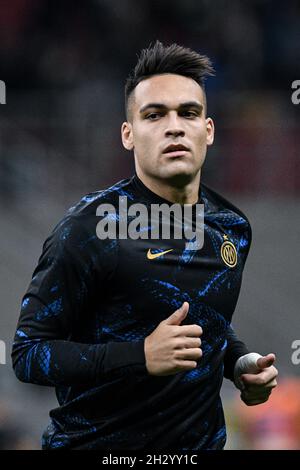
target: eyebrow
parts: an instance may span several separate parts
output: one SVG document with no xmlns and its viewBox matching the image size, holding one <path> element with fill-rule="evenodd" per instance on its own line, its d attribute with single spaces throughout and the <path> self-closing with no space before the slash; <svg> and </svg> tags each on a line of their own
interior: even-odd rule
<svg viewBox="0 0 300 470">
<path fill-rule="evenodd" d="M 180 106 L 179 104 L 178 109 L 194 107 L 195 108 L 200 112 L 203 110 L 203 105 L 198 102 L 194 101 L 187 101 L 189 102 L 180 103 Z M 165 105 L 161 103 L 149 103 L 140 108 L 140 113 L 142 113 L 148 109 L 153 108 L 165 110 L 169 108 Z"/>
</svg>

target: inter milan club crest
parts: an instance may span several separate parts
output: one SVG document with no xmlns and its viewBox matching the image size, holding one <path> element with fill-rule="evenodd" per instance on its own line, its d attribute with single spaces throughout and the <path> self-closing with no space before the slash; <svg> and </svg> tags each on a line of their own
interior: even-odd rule
<svg viewBox="0 0 300 470">
<path fill-rule="evenodd" d="M 229 241 L 228 242 L 228 237 L 227 235 L 223 235 L 224 241 L 221 247 L 221 255 L 222 259 L 226 265 L 232 268 L 236 266 L 237 262 L 237 252 L 235 247 L 233 243 Z"/>
</svg>

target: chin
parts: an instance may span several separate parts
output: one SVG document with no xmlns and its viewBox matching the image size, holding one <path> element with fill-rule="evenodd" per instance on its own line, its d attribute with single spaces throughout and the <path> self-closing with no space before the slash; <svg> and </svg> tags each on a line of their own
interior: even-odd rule
<svg viewBox="0 0 300 470">
<path fill-rule="evenodd" d="M 183 186 L 190 182 L 190 181 L 194 179 L 196 173 L 195 169 L 187 168 L 185 164 L 184 166 L 172 169 L 168 169 L 167 171 L 163 171 L 161 176 L 163 177 L 161 178 L 167 180 L 171 183 L 177 186 Z"/>
</svg>

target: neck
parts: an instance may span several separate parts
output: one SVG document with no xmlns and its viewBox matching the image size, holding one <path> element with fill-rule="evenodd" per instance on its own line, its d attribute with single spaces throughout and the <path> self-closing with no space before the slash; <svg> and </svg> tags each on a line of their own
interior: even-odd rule
<svg viewBox="0 0 300 470">
<path fill-rule="evenodd" d="M 198 200 L 199 196 L 199 191 L 201 171 L 199 171 L 194 178 L 187 181 L 180 178 L 175 178 L 168 180 L 163 180 L 150 177 L 136 169 L 136 173 L 138 177 L 143 183 L 146 187 L 159 196 L 173 203 L 186 204 L 196 204 Z"/>
</svg>

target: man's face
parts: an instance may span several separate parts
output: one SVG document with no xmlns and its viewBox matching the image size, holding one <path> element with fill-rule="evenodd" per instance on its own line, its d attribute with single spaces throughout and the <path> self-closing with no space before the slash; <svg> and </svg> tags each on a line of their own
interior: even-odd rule
<svg viewBox="0 0 300 470">
<path fill-rule="evenodd" d="M 151 178 L 172 180 L 184 183 L 193 179 L 199 172 L 204 162 L 208 145 L 213 144 L 214 128 L 212 119 L 205 117 L 205 98 L 201 87 L 192 79 L 177 74 L 165 74 L 153 76 L 140 82 L 134 90 L 131 105 L 131 122 L 122 123 L 122 137 L 123 145 L 129 150 L 133 149 L 138 174 L 143 174 Z"/>
</svg>

